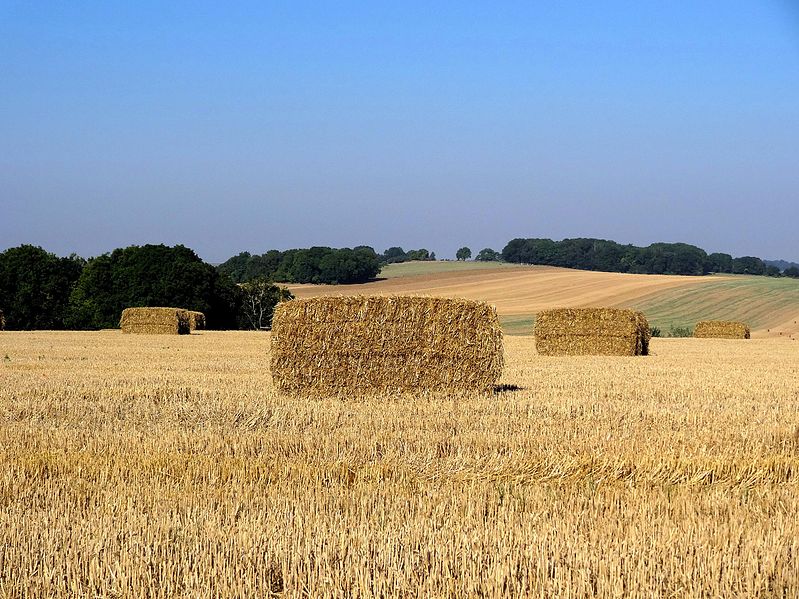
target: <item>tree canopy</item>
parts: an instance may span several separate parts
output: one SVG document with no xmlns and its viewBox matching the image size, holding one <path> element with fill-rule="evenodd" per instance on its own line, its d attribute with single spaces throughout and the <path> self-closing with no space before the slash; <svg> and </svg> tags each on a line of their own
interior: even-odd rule
<svg viewBox="0 0 799 599">
<path fill-rule="evenodd" d="M 216 268 L 239 284 L 261 277 L 276 282 L 341 284 L 365 282 L 377 276 L 380 270 L 380 264 L 377 255 L 372 248 L 361 246 L 354 249 L 347 248 L 337 249 L 326 247 L 314 247 L 306 249 L 294 249 L 285 251 L 271 250 L 261 255 L 251 255 L 247 251 L 231 258 Z"/>
<path fill-rule="evenodd" d="M 613 241 L 588 238 L 565 239 L 561 241 L 537 238 L 525 239 L 518 238 L 509 242 L 502 251 L 502 259 L 509 262 L 548 265 L 597 271 L 654 274 L 702 275 L 711 272 L 730 272 L 719 268 L 731 268 L 721 257 L 727 255 L 716 255 L 715 263 L 700 247 L 682 243 L 655 243 L 645 247 L 619 244 Z"/>
<path fill-rule="evenodd" d="M 70 291 L 80 275 L 84 262 L 78 257 L 60 258 L 39 247 L 31 245 L 23 245 L 0 252 L 0 308 L 5 314 L 6 328 L 20 330 L 49 329 L 63 329 L 65 325 L 65 318 Z"/>
<path fill-rule="evenodd" d="M 201 260 L 192 250 L 181 245 L 170 247 L 163 245 L 129 246 L 91 259 L 83 270 L 70 296 L 67 326 L 78 329 L 94 329 L 117 327 L 121 311 L 126 307 L 149 306 L 174 306 L 205 313 L 209 328 L 236 328 L 240 291 L 229 279 Z"/>
</svg>

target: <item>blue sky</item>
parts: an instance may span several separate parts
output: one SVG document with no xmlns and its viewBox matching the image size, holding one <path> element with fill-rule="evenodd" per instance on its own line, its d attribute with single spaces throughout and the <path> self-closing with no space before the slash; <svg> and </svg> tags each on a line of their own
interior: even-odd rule
<svg viewBox="0 0 799 599">
<path fill-rule="evenodd" d="M 733 254 L 799 260 L 799 4 L 790 1 L 536 2 L 190 2 L 0 2 L 0 249 L 31 242 L 59 254 L 94 255 L 135 243 L 183 243 L 214 263 L 244 250 L 254 252 L 314 245 L 425 248 L 450 258 L 460 246 L 501 248 L 511 237 L 598 237 L 642 245 L 657 241 L 682 241 Z"/>
</svg>

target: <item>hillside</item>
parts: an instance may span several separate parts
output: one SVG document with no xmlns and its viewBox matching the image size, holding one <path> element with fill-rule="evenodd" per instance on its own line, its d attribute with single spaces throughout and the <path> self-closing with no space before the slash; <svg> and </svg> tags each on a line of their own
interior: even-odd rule
<svg viewBox="0 0 799 599">
<path fill-rule="evenodd" d="M 698 277 L 607 273 L 538 266 L 522 266 L 493 263 L 426 262 L 389 265 L 381 274 L 381 279 L 367 284 L 342 286 L 289 285 L 296 297 L 361 294 L 421 294 L 468 298 L 486 301 L 496 306 L 508 334 L 529 334 L 537 311 L 552 307 L 613 306 L 638 308 L 645 312 L 651 324 L 667 332 L 671 326 L 692 326 L 701 319 L 722 319 L 741 320 L 751 325 L 754 337 L 777 336 L 799 338 L 799 284 L 798 280 L 725 275 Z"/>
</svg>

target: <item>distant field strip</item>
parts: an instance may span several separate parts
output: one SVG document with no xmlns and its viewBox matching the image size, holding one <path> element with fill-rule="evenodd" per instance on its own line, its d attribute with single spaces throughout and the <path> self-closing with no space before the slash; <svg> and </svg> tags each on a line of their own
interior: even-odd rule
<svg viewBox="0 0 799 599">
<path fill-rule="evenodd" d="M 506 334 L 531 334 L 536 312 L 555 307 L 583 307 L 588 306 L 629 307 L 644 311 L 651 324 L 667 331 L 672 326 L 693 327 L 697 321 L 712 319 L 747 321 L 756 336 L 797 336 L 799 327 L 792 322 L 799 319 L 799 280 L 720 275 L 702 277 L 608 273 L 539 266 L 506 265 L 486 263 L 431 262 L 390 265 L 383 273 L 386 279 L 359 285 L 334 286 L 314 285 L 290 285 L 291 290 L 299 297 L 357 294 L 420 294 L 483 300 L 496 306 Z"/>
<path fill-rule="evenodd" d="M 653 325 L 665 328 L 673 324 L 677 326 L 693 326 L 699 320 L 732 320 L 745 322 L 761 335 L 796 335 L 799 331 L 799 281 L 791 279 L 776 279 L 764 277 L 738 277 L 713 278 L 701 286 L 666 290 L 656 296 L 630 303 L 630 307 L 643 310 Z"/>
</svg>

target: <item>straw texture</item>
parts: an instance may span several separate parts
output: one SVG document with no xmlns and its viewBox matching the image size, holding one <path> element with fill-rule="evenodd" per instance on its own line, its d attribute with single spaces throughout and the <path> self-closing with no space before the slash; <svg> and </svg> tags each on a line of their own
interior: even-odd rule
<svg viewBox="0 0 799 599">
<path fill-rule="evenodd" d="M 190 334 L 188 311 L 178 308 L 156 307 L 135 307 L 123 309 L 120 321 L 120 327 L 123 333 L 152 334 Z"/>
<path fill-rule="evenodd" d="M 206 321 L 205 316 L 203 312 L 195 311 L 188 311 L 189 325 L 191 331 L 198 330 L 204 330 L 206 327 Z"/>
<path fill-rule="evenodd" d="M 750 339 L 750 329 L 745 323 L 732 321 L 699 321 L 694 330 L 694 337 L 699 338 L 716 338 L 739 339 Z"/>
<path fill-rule="evenodd" d="M 283 392 L 313 391 L 321 394 L 434 391 L 490 391 L 500 377 L 504 360 L 501 331 L 495 309 L 486 304 L 469 300 L 425 297 L 320 297 L 283 302 L 276 307 L 272 323 L 272 375 L 276 387 Z"/>
<path fill-rule="evenodd" d="M 640 312 L 628 309 L 608 308 L 565 308 L 546 310 L 538 314 L 535 327 L 536 349 L 540 355 L 647 355 L 651 335 L 648 323 L 644 315 Z"/>
</svg>

